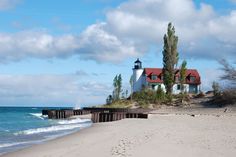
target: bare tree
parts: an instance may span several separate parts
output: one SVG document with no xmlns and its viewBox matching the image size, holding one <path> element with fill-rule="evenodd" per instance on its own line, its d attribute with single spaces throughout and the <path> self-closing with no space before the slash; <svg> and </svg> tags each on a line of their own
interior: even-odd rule
<svg viewBox="0 0 236 157">
<path fill-rule="evenodd" d="M 230 64 L 224 59 L 222 60 L 219 61 L 219 62 L 222 66 L 221 71 L 222 69 L 224 73 L 221 77 L 222 80 L 226 80 L 230 82 L 231 84 L 232 82 L 232 86 L 235 87 L 236 87 L 236 68 Z"/>
</svg>

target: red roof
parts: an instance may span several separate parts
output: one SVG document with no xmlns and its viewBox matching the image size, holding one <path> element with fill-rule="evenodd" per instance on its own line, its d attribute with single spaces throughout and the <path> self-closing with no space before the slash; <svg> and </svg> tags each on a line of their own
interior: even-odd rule
<svg viewBox="0 0 236 157">
<path fill-rule="evenodd" d="M 162 69 L 160 68 L 144 68 L 144 73 L 146 76 L 146 78 L 147 82 L 152 83 L 163 83 L 162 76 Z M 197 70 L 195 69 L 187 69 L 186 74 L 186 83 L 189 84 L 201 84 L 200 76 Z M 176 69 L 176 71 L 175 76 L 178 77 L 180 76 L 179 71 L 179 69 Z M 151 79 L 152 75 L 156 75 L 158 77 L 154 80 Z"/>
</svg>

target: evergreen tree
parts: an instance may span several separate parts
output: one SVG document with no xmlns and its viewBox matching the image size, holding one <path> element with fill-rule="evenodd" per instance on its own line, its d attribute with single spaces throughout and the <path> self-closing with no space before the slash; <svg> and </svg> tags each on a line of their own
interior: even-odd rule
<svg viewBox="0 0 236 157">
<path fill-rule="evenodd" d="M 167 34 L 164 35 L 164 40 L 163 55 L 163 79 L 166 90 L 167 95 L 171 95 L 173 90 L 173 86 L 175 81 L 175 66 L 177 66 L 178 62 L 179 55 L 177 51 L 178 38 L 175 34 L 175 30 L 174 25 L 173 27 L 171 23 L 168 24 Z"/>
<path fill-rule="evenodd" d="M 184 60 L 181 65 L 180 70 L 180 86 L 181 92 L 183 95 L 184 91 L 184 85 L 186 77 L 187 66 L 187 62 Z"/>
</svg>

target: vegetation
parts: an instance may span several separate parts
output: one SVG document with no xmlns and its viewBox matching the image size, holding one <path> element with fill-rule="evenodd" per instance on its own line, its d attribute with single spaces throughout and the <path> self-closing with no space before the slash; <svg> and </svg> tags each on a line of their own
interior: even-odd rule
<svg viewBox="0 0 236 157">
<path fill-rule="evenodd" d="M 220 94 L 220 88 L 219 83 L 218 83 L 215 81 L 213 81 L 212 86 L 214 96 L 216 96 Z"/>
<path fill-rule="evenodd" d="M 181 92 L 183 95 L 185 87 L 184 86 L 186 75 L 187 68 L 186 65 L 187 67 L 187 62 L 184 60 L 181 65 L 180 70 L 180 86 Z"/>
<path fill-rule="evenodd" d="M 120 99 L 120 95 L 122 90 L 121 91 L 122 87 L 122 78 L 121 74 L 117 75 L 116 75 L 113 81 L 114 90 L 113 93 L 113 100 L 119 100 Z"/>
<path fill-rule="evenodd" d="M 175 30 L 174 25 L 173 27 L 171 23 L 168 24 L 167 34 L 164 35 L 164 39 L 163 56 L 163 74 L 164 72 L 163 78 L 164 84 L 166 88 L 166 94 L 171 98 L 172 93 L 173 89 L 173 86 L 175 82 L 174 74 L 175 72 L 175 66 L 177 66 L 179 57 L 179 55 L 177 51 L 178 38 L 175 34 Z"/>
<path fill-rule="evenodd" d="M 106 104 L 109 105 L 113 104 L 115 101 L 119 101 L 121 96 L 123 100 L 124 98 L 125 100 L 125 96 L 127 98 L 128 93 L 127 89 L 125 92 L 122 92 L 122 77 L 120 73 L 118 76 L 117 74 L 113 80 L 113 85 L 114 89 L 112 95 L 108 95 L 107 99 L 106 100 Z"/>
<path fill-rule="evenodd" d="M 143 89 L 142 91 L 134 93 L 133 96 L 133 100 L 137 102 L 140 107 L 145 108 L 149 107 L 149 104 L 160 104 L 166 101 L 166 95 L 162 88 L 160 87 L 162 86 L 158 86 L 158 87 L 157 91 L 155 91 L 148 89 Z"/>
<path fill-rule="evenodd" d="M 212 101 L 215 104 L 219 105 L 219 107 L 222 107 L 228 105 L 235 105 L 236 101 L 236 90 L 234 89 L 224 89 L 226 90 L 222 91 L 222 93 L 218 95 L 216 95 Z"/>
<path fill-rule="evenodd" d="M 125 99 L 121 100 L 114 101 L 110 104 L 107 104 L 102 107 L 113 108 L 131 108 L 132 105 L 131 102 Z"/>
<path fill-rule="evenodd" d="M 225 88 L 220 92 L 219 91 L 219 84 L 214 82 L 212 86 L 215 97 L 214 95 L 213 103 L 220 105 L 218 106 L 235 105 L 236 103 L 236 69 L 233 65 L 229 64 L 226 60 L 221 60 L 220 63 L 222 66 L 222 70 L 224 73 L 221 78 L 221 79 L 229 82 L 230 86 L 229 86 Z"/>
<path fill-rule="evenodd" d="M 236 68 L 231 65 L 225 60 L 221 60 L 220 63 L 222 65 L 222 69 L 224 73 L 224 75 L 220 78 L 222 79 L 230 82 L 233 87 L 236 88 Z"/>
<path fill-rule="evenodd" d="M 133 88 L 133 75 L 131 75 L 129 82 L 131 87 L 131 91 L 130 89 L 131 93 L 130 95 L 130 99 L 132 102 L 132 98 Z"/>
<path fill-rule="evenodd" d="M 113 102 L 113 98 L 112 95 L 109 95 L 106 100 L 106 104 L 111 104 Z"/>
</svg>

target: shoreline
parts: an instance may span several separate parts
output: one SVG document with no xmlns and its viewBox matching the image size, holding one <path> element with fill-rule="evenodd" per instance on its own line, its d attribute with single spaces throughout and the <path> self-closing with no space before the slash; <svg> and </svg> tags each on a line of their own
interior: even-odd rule
<svg viewBox="0 0 236 157">
<path fill-rule="evenodd" d="M 49 124 L 47 126 L 30 129 L 31 128 L 21 130 L 14 133 L 14 135 L 12 141 L 8 141 L 4 143 L 4 136 L 3 139 L 3 144 L 0 144 L 0 156 L 1 156 L 19 151 L 25 149 L 32 147 L 32 146 L 44 144 L 50 141 L 61 138 L 68 135 L 73 134 L 87 128 L 91 127 L 92 123 L 90 119 L 89 119 L 91 115 L 88 115 L 84 116 L 74 116 L 67 119 L 54 120 L 54 122 L 49 122 L 51 121 L 47 119 L 43 119 L 45 124 Z M 29 113 L 31 114 L 28 115 L 32 115 L 36 117 L 42 117 L 37 114 L 38 115 Z M 20 138 L 20 141 L 16 140 Z"/>
<path fill-rule="evenodd" d="M 205 109 L 194 110 L 188 114 L 181 109 L 175 110 L 165 109 L 161 109 L 150 115 L 150 119 L 125 119 L 118 121 L 103 123 L 92 124 L 92 126 L 81 130 L 75 133 L 54 139 L 38 145 L 34 145 L 28 148 L 2 155 L 1 157 L 45 157 L 57 157 L 61 156 L 76 157 L 98 156 L 105 157 L 132 156 L 136 157 L 147 156 L 152 157 L 157 156 L 164 156 L 168 157 L 175 156 L 190 156 L 194 157 L 201 156 L 222 156 L 233 157 L 236 153 L 236 136 L 235 132 L 236 128 L 236 113 L 235 111 L 224 113 L 222 109 L 208 109 L 203 112 L 205 114 L 197 114 Z M 190 116 L 193 112 L 196 116 Z M 168 114 L 160 114 L 164 112 Z"/>
</svg>

